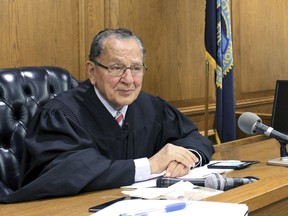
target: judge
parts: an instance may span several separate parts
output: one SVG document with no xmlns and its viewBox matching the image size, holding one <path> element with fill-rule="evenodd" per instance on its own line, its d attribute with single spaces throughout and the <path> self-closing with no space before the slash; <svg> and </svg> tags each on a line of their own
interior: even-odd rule
<svg viewBox="0 0 288 216">
<path fill-rule="evenodd" d="M 145 52 L 143 41 L 127 29 L 106 29 L 97 34 L 92 43 L 89 58 L 86 64 L 88 79 L 75 88 L 60 94 L 41 108 L 30 123 L 25 142 L 25 151 L 23 159 L 22 179 L 19 189 L 5 196 L 0 197 L 1 202 L 8 203 L 39 199 L 43 198 L 73 195 L 85 192 L 119 187 L 147 179 L 153 174 L 163 173 L 168 177 L 176 177 L 185 175 L 194 167 L 203 165 L 209 162 L 214 151 L 212 143 L 199 133 L 196 126 L 185 116 L 169 103 L 160 98 L 141 91 L 142 83 L 147 68 L 144 62 Z"/>
</svg>

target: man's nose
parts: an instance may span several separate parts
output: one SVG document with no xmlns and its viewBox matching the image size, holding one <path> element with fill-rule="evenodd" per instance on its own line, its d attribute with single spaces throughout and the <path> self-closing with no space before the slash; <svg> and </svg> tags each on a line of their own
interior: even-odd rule
<svg viewBox="0 0 288 216">
<path fill-rule="evenodd" d="M 125 79 L 125 81 L 129 81 L 134 82 L 134 77 L 133 77 L 131 69 L 128 67 L 125 71 L 121 77 Z"/>
</svg>

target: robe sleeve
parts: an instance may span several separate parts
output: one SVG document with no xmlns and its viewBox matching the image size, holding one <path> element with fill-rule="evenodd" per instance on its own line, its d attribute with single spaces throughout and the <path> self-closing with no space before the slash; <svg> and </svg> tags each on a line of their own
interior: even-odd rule
<svg viewBox="0 0 288 216">
<path fill-rule="evenodd" d="M 167 140 L 165 141 L 176 145 L 184 147 L 188 149 L 193 150 L 197 152 L 201 155 L 202 159 L 202 165 L 209 163 L 214 152 L 213 145 L 210 140 L 204 137 L 199 133 L 198 129 L 194 123 L 186 116 L 174 107 L 167 102 L 163 101 L 164 105 L 163 112 L 163 134 L 162 138 Z"/>
</svg>

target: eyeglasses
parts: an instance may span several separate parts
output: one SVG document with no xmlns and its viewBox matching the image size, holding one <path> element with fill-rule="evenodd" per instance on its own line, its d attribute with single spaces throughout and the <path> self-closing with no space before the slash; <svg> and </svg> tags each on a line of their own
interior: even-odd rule
<svg viewBox="0 0 288 216">
<path fill-rule="evenodd" d="M 96 61 L 94 61 L 95 64 L 105 69 L 107 69 L 109 74 L 114 77 L 120 77 L 125 73 L 127 69 L 130 69 L 131 73 L 133 77 L 142 77 L 146 71 L 147 70 L 147 66 L 145 64 L 141 65 L 132 65 L 129 67 L 124 66 L 126 65 L 118 64 L 109 65 L 107 66 L 103 65 Z"/>
</svg>

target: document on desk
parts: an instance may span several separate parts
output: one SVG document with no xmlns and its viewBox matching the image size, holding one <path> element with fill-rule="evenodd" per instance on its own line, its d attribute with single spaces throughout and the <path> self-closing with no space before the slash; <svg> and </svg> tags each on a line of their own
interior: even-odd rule
<svg viewBox="0 0 288 216">
<path fill-rule="evenodd" d="M 124 216 L 139 215 L 160 216 L 164 215 L 175 216 L 189 216 L 193 215 L 210 216 L 210 215 L 217 216 L 248 216 L 248 206 L 245 204 L 225 203 L 221 202 L 199 201 L 185 201 L 183 206 L 183 201 L 171 200 L 123 200 L 125 201 L 120 201 L 96 213 L 92 214 L 92 216 Z M 181 208 L 176 208 L 172 209 L 168 207 L 172 205 L 173 206 L 181 205 Z"/>
</svg>

